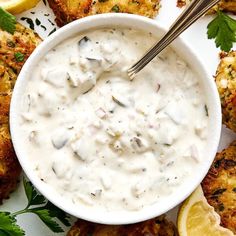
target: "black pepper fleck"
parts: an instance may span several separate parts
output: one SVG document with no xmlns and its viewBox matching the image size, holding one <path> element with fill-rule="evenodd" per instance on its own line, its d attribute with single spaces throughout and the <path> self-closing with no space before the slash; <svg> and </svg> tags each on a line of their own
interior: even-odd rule
<svg viewBox="0 0 236 236">
<path fill-rule="evenodd" d="M 37 17 L 35 20 L 36 25 L 39 26 L 41 23 L 39 19 Z"/>
<path fill-rule="evenodd" d="M 55 28 L 47 35 L 49 36 L 56 31 L 56 28 Z"/>
<path fill-rule="evenodd" d="M 40 25 L 40 27 L 44 29 L 45 32 L 47 29 L 44 25 Z"/>
<path fill-rule="evenodd" d="M 30 29 L 34 30 L 34 23 L 32 19 L 27 17 L 22 17 L 20 18 L 22 21 L 26 21 L 29 25 Z"/>
</svg>

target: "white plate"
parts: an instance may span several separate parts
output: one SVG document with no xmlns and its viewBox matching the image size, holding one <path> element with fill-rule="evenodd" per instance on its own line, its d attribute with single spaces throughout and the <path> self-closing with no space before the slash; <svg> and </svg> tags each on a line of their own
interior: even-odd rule
<svg viewBox="0 0 236 236">
<path fill-rule="evenodd" d="M 209 72 L 214 76 L 219 60 L 218 55 L 220 51 L 215 46 L 213 40 L 207 40 L 207 25 L 211 19 L 210 15 L 199 20 L 185 32 L 182 35 L 185 40 L 187 40 L 190 45 L 196 52 L 202 60 L 208 67 Z M 24 17 L 30 18 L 34 23 L 34 28 L 41 38 L 46 38 L 50 32 L 57 28 L 54 20 L 55 16 L 46 2 L 46 6 L 42 0 L 35 8 L 21 14 L 16 17 L 23 25 L 28 26 L 29 25 Z M 68 229 L 64 227 L 66 233 L 55 234 L 51 231 L 35 216 L 31 214 L 17 216 L 17 222 L 26 232 L 26 236 L 51 236 L 56 235 L 61 236 L 66 235 Z M 181 11 L 180 9 L 176 7 L 176 0 L 162 0 L 162 6 L 159 14 L 156 18 L 157 21 L 164 26 L 170 26 L 173 21 L 177 18 Z M 12 194 L 10 199 L 4 202 L 4 204 L 0 206 L 0 211 L 5 211 L 14 212 L 23 209 L 26 205 L 27 201 L 24 192 L 22 182 L 13 194 Z M 232 140 L 236 139 L 236 134 L 225 128 L 222 129 L 221 141 L 219 146 L 219 150 L 227 146 Z M 175 208 L 167 213 L 168 217 L 175 221 L 178 207 Z M 72 224 L 75 220 L 72 216 L 71 220 Z M 236 49 L 236 45 L 234 45 L 234 49 Z M 38 26 L 36 23 L 37 20 Z"/>
</svg>

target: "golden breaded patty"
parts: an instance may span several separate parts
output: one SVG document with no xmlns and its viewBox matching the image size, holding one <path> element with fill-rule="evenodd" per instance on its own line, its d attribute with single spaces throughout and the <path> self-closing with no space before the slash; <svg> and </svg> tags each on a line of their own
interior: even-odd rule
<svg viewBox="0 0 236 236">
<path fill-rule="evenodd" d="M 155 17 L 160 7 L 160 0 L 48 0 L 49 5 L 55 13 L 58 26 L 62 26 L 76 19 L 91 15 L 103 13 L 115 12 L 119 12 L 137 14 L 145 16 L 152 18 Z"/>
<path fill-rule="evenodd" d="M 8 123 L 9 121 L 9 110 L 12 91 L 16 80 L 19 73 L 24 63 L 29 56 L 35 48 L 41 41 L 37 34 L 21 25 L 17 23 L 15 33 L 12 35 L 4 31 L 0 30 L 0 203 L 2 203 L 2 200 L 8 197 L 10 193 L 15 189 L 17 183 L 21 172 L 21 168 L 16 157 L 11 141 Z"/>
<path fill-rule="evenodd" d="M 87 235 L 96 236 L 177 236 L 177 232 L 174 224 L 166 219 L 164 215 L 156 218 L 135 224 L 119 226 L 97 224 L 85 221 L 79 219 L 70 230 L 67 234 L 67 236 L 89 236 Z"/>
<path fill-rule="evenodd" d="M 8 124 L 5 124 L 0 126 L 0 203 L 2 203 L 2 200 L 9 197 L 9 194 L 15 189 L 21 172 L 21 168 L 16 157 L 11 141 L 10 137 Z"/>
<path fill-rule="evenodd" d="M 177 0 L 177 7 L 181 7 L 180 8 L 188 4 L 189 4 L 189 0 Z"/>
<path fill-rule="evenodd" d="M 5 65 L 3 59 L 2 61 L 2 57 L 0 54 L 0 92 L 1 94 L 10 93 L 13 89 L 17 76 L 17 75 L 13 70 L 12 68 L 8 67 Z M 1 41 L 0 44 L 1 46 Z"/>
<path fill-rule="evenodd" d="M 236 132 L 236 51 L 232 51 L 228 53 L 221 53 L 221 60 L 219 64 L 216 72 L 215 79 L 218 90 L 220 96 L 222 109 L 222 115 L 223 123 L 229 128 Z"/>
<path fill-rule="evenodd" d="M 234 0 L 223 0 L 218 3 L 220 4 L 218 4 L 214 7 L 213 8 L 210 12 L 210 13 L 214 13 L 218 10 L 220 10 L 228 12 L 236 13 L 236 1 Z"/>
<path fill-rule="evenodd" d="M 236 13 L 236 0 L 223 0 L 221 1 L 209 11 L 210 14 L 214 13 L 218 10 L 220 10 L 228 12 Z M 178 7 L 182 7 L 189 3 L 191 1 L 189 0 L 177 0 L 177 5 Z"/>
<path fill-rule="evenodd" d="M 0 93 L 11 93 L 17 77 L 24 63 L 38 44 L 42 41 L 41 40 L 38 35 L 34 33 L 31 29 L 26 28 L 19 24 L 17 24 L 15 33 L 12 35 L 5 31 L 0 30 Z M 19 54 L 23 57 L 19 58 L 21 59 L 17 58 Z"/>
<path fill-rule="evenodd" d="M 0 92 L 0 128 L 2 124 L 8 124 L 9 118 L 9 114 L 10 102 L 11 96 L 8 94 L 1 94 Z"/>
<path fill-rule="evenodd" d="M 217 154 L 215 159 L 207 175 L 202 183 L 202 188 L 205 196 L 209 204 L 214 207 L 215 211 L 220 215 L 221 219 L 221 225 L 231 230 L 236 235 L 236 141 L 233 141 L 228 148 Z"/>
</svg>

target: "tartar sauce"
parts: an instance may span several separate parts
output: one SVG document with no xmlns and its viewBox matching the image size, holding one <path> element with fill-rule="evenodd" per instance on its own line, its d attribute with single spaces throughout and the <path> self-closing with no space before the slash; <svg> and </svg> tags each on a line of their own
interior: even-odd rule
<svg viewBox="0 0 236 236">
<path fill-rule="evenodd" d="M 21 103 L 21 120 L 22 146 L 26 146 L 29 163 L 37 174 L 39 178 L 75 204 L 81 204 L 110 211 L 117 210 L 137 210 L 154 203 L 174 193 L 175 189 L 184 184 L 188 178 L 201 164 L 204 160 L 204 150 L 208 133 L 208 111 L 203 89 L 195 72 L 170 47 L 157 57 L 132 81 L 127 76 L 127 70 L 157 39 L 150 34 L 130 29 L 124 29 L 99 29 L 68 39 L 51 50 L 41 59 L 30 79 Z"/>
</svg>

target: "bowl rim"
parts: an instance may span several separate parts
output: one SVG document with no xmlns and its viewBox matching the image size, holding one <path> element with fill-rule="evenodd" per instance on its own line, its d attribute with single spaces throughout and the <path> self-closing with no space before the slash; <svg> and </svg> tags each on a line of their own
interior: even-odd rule
<svg viewBox="0 0 236 236">
<path fill-rule="evenodd" d="M 96 212 L 96 214 L 85 213 L 83 208 L 78 212 L 78 208 L 68 207 L 68 204 L 62 202 L 63 198 L 54 195 L 53 192 L 49 191 L 45 185 L 30 167 L 27 162 L 27 158 L 23 156 L 19 140 L 17 136 L 17 114 L 19 98 L 22 90 L 23 84 L 27 83 L 27 73 L 31 72 L 32 65 L 44 55 L 49 50 L 64 40 L 82 32 L 79 27 L 84 26 L 89 31 L 95 23 L 99 24 L 101 29 L 112 25 L 116 25 L 113 21 L 118 22 L 122 22 L 121 28 L 134 22 L 155 27 L 164 33 L 167 30 L 156 21 L 142 16 L 122 13 L 108 13 L 98 15 L 90 16 L 77 20 L 61 28 L 44 40 L 34 51 L 26 62 L 18 76 L 13 92 L 10 107 L 10 131 L 14 148 L 19 161 L 25 173 L 36 188 L 52 203 L 66 212 L 74 216 L 97 223 L 112 224 L 127 224 L 134 223 L 149 219 L 162 214 L 168 211 L 176 206 L 189 196 L 194 189 L 198 186 L 206 174 L 215 156 L 220 139 L 221 129 L 221 112 L 219 96 L 215 85 L 213 79 L 210 81 L 211 76 L 208 72 L 198 56 L 186 41 L 181 38 L 181 36 L 177 38 L 175 43 L 180 45 L 189 51 L 190 57 L 193 57 L 196 63 L 201 66 L 201 71 L 209 81 L 208 83 L 211 95 L 212 109 L 214 116 L 214 135 L 212 139 L 212 146 L 210 150 L 208 161 L 201 170 L 203 171 L 191 182 L 191 186 L 180 196 L 176 196 L 168 205 L 161 210 L 158 211 L 154 204 L 148 207 L 144 206 L 145 210 L 138 211 L 130 215 L 125 210 L 123 214 L 117 214 L 117 212 L 102 214 Z M 105 26 L 104 21 L 109 23 Z M 68 31 L 70 34 L 67 35 Z"/>
</svg>

